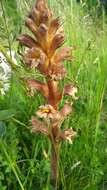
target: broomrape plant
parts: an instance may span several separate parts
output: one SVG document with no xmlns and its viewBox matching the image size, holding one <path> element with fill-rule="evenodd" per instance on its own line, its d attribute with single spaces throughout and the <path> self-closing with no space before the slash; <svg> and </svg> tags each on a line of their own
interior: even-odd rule
<svg viewBox="0 0 107 190">
<path fill-rule="evenodd" d="M 27 34 L 23 34 L 22 36 L 18 38 L 19 43 L 27 47 L 27 50 L 23 56 L 23 60 L 27 67 L 37 69 L 44 77 L 46 82 L 42 82 L 34 79 L 25 79 L 28 87 L 32 91 L 36 89 L 37 91 L 41 92 L 44 97 L 46 101 L 46 105 L 41 105 L 36 113 L 37 118 L 33 116 L 31 120 L 32 126 L 32 132 L 35 133 L 39 132 L 47 136 L 50 140 L 52 146 L 51 159 L 51 183 L 55 189 L 57 189 L 58 169 L 58 165 L 60 144 L 62 140 L 66 140 L 71 143 L 73 138 L 76 136 L 76 132 L 72 128 L 63 130 L 61 130 L 61 126 L 63 122 L 66 118 L 72 111 L 72 102 L 66 102 L 61 110 L 59 110 L 59 106 L 63 97 L 67 95 L 72 97 L 72 100 L 78 99 L 76 98 L 77 88 L 72 84 L 66 84 L 62 91 L 59 85 L 59 81 L 65 78 L 67 74 L 67 72 L 62 62 L 65 60 L 72 61 L 72 53 L 71 55 L 72 48 L 68 47 L 61 47 L 64 43 L 65 38 L 64 37 L 64 31 L 59 18 L 55 18 L 53 14 L 49 9 L 45 0 L 37 0 L 36 4 L 35 4 L 25 22 L 27 27 L 32 33 L 34 38 Z"/>
</svg>

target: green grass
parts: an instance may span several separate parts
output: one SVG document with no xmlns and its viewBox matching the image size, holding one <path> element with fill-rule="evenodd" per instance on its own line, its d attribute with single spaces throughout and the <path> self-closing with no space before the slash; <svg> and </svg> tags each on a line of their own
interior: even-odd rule
<svg viewBox="0 0 107 190">
<path fill-rule="evenodd" d="M 65 63 L 65 65 L 68 69 L 68 75 L 66 81 L 72 81 L 76 81 L 78 88 L 78 95 L 79 99 L 74 103 L 74 110 L 71 116 L 64 123 L 62 127 L 64 128 L 73 127 L 78 132 L 78 136 L 74 141 L 73 145 L 63 143 L 60 153 L 59 184 L 59 190 L 107 190 L 107 110 L 107 100 L 106 96 L 107 92 L 107 84 L 106 80 L 107 72 L 107 26 L 106 22 L 107 18 L 104 13 L 99 17 L 97 19 L 97 15 L 94 11 L 94 16 L 90 16 L 88 11 L 85 11 L 83 6 L 77 4 L 73 1 L 63 1 L 49 0 L 49 4 L 56 14 L 63 18 L 66 37 L 66 45 L 70 45 L 76 47 L 73 52 L 74 60 L 72 63 Z M 31 134 L 29 129 L 31 116 L 35 113 L 39 105 L 43 103 L 42 97 L 36 93 L 34 97 L 28 97 L 26 94 L 26 89 L 19 80 L 18 74 L 13 73 L 13 76 L 11 82 L 11 88 L 5 97 L 0 97 L 0 129 L 1 134 L 0 145 L 0 190 L 51 190 L 49 179 L 50 172 L 49 168 L 50 164 L 49 160 L 50 150 L 50 146 L 48 140 L 41 135 L 35 135 Z M 20 16 L 22 20 L 19 22 L 23 23 L 25 17 L 30 3 L 28 5 L 27 1 L 23 0 L 20 5 Z M 17 45 L 15 41 L 12 45 L 12 50 L 14 47 L 17 51 Z M 11 18 L 10 20 L 11 26 L 8 30 L 14 25 L 15 19 L 13 23 Z M 48 155 L 47 159 L 44 155 L 44 149 Z M 21 69 L 21 73 L 25 75 L 25 70 Z M 15 30 L 13 30 L 13 37 L 11 34 L 11 41 L 13 38 Z M 3 45 L 4 41 L 0 37 L 0 41 Z M 24 26 L 22 26 L 21 31 L 25 30 Z M 17 29 L 16 36 L 20 33 Z M 61 81 L 63 85 L 65 81 Z M 4 43 L 7 45 L 8 41 Z M 27 72 L 28 75 L 32 74 Z M 17 22 L 19 28 L 19 23 Z"/>
</svg>

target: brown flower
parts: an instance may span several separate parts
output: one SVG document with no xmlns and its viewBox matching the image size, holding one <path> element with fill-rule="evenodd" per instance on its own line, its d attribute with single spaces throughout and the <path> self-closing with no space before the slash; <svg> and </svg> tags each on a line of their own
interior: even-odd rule
<svg viewBox="0 0 107 190">
<path fill-rule="evenodd" d="M 38 47 L 39 47 L 39 45 L 36 41 L 35 39 L 34 39 L 30 36 L 26 34 L 24 34 L 16 39 L 23 45 L 29 48 Z"/>
<path fill-rule="evenodd" d="M 48 128 L 44 127 L 44 126 L 43 122 L 38 121 L 38 120 L 33 117 L 32 118 L 31 122 L 32 124 L 32 130 L 31 128 L 32 133 L 34 133 L 38 132 L 42 133 L 46 135 L 49 135 Z"/>
<path fill-rule="evenodd" d="M 72 141 L 75 136 L 76 136 L 76 132 L 71 128 L 70 129 L 66 129 L 62 132 L 60 132 L 60 138 L 63 140 L 67 140 L 71 145 L 72 143 Z"/>
<path fill-rule="evenodd" d="M 47 72 L 47 76 L 48 76 L 53 80 L 60 80 L 64 78 L 67 74 L 67 72 L 64 66 L 61 62 L 57 63 L 56 65 L 56 63 L 49 65 Z"/>
<path fill-rule="evenodd" d="M 66 60 L 71 61 L 72 59 L 72 54 L 71 56 L 72 48 L 68 47 L 63 47 L 65 48 L 61 48 L 59 51 L 55 53 L 54 57 L 54 61 L 57 63 L 62 62 L 64 60 Z"/>
<path fill-rule="evenodd" d="M 59 33 L 55 35 L 50 46 L 49 51 L 49 56 L 52 57 L 56 50 L 57 49 L 63 45 L 64 41 L 64 34 L 61 34 Z"/>
<path fill-rule="evenodd" d="M 24 61 L 26 65 L 32 68 L 34 68 L 38 66 L 40 62 L 40 50 L 37 48 L 34 47 L 28 50 L 27 51 L 24 56 Z"/>
<path fill-rule="evenodd" d="M 46 99 L 47 97 L 48 99 L 49 93 L 49 92 L 47 84 L 44 83 L 33 79 L 24 79 L 28 86 L 28 87 L 31 91 L 36 90 L 40 91 Z"/>
<path fill-rule="evenodd" d="M 72 84 L 67 84 L 69 85 L 65 85 L 64 90 L 64 95 L 68 95 L 72 96 L 73 99 L 76 100 L 79 98 L 77 97 L 76 96 L 77 91 L 77 87 L 76 87 Z"/>
<path fill-rule="evenodd" d="M 59 113 L 50 105 L 48 104 L 44 106 L 40 106 L 38 111 L 36 113 L 38 117 L 46 119 L 50 119 L 55 120 L 60 118 Z"/>
<path fill-rule="evenodd" d="M 71 104 L 67 102 L 66 102 L 60 112 L 61 116 L 64 118 L 68 116 L 72 111 L 72 102 Z"/>
<path fill-rule="evenodd" d="M 56 33 L 60 27 L 60 25 L 61 27 L 59 18 L 54 18 L 56 19 L 51 20 L 50 25 L 48 31 L 49 37 L 51 40 Z"/>
<path fill-rule="evenodd" d="M 64 41 L 64 34 L 63 27 L 60 23 L 60 19 L 58 18 L 54 18 L 50 10 L 49 10 L 45 0 L 38 0 L 26 20 L 26 25 L 31 32 L 33 33 L 34 37 L 30 37 L 29 35 L 25 34 L 18 38 L 19 42 L 23 45 L 28 47 L 29 48 L 27 52 L 23 57 L 25 62 L 27 66 L 37 68 L 41 73 L 47 77 L 49 77 L 54 80 L 60 80 L 64 78 L 66 76 L 67 72 L 62 62 L 62 61 L 67 60 L 72 60 L 71 52 L 71 48 L 63 48 L 58 51 L 56 50 L 59 48 L 63 45 Z"/>
</svg>

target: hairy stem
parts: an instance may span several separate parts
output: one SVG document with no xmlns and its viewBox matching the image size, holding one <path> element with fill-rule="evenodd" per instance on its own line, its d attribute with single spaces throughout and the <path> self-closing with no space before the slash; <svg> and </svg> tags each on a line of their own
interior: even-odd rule
<svg viewBox="0 0 107 190">
<path fill-rule="evenodd" d="M 58 175 L 59 161 L 59 143 L 58 142 L 54 142 L 54 145 L 52 142 L 51 156 L 51 174 L 50 181 L 53 188 L 53 190 L 57 190 L 58 179 Z"/>
</svg>

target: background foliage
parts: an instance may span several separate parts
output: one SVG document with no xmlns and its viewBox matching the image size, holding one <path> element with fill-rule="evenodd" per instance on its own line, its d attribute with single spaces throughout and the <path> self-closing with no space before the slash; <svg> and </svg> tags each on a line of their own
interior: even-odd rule
<svg viewBox="0 0 107 190">
<path fill-rule="evenodd" d="M 66 44 L 71 45 L 75 47 L 74 56 L 75 58 L 73 63 L 69 64 L 66 62 L 65 64 L 68 69 L 69 74 L 66 80 L 69 81 L 77 81 L 79 100 L 75 103 L 73 113 L 70 118 L 67 119 L 63 125 L 64 128 L 72 126 L 78 133 L 78 136 L 72 145 L 66 144 L 67 143 L 62 144 L 60 164 L 59 190 L 107 190 L 107 84 L 106 80 L 107 72 L 107 18 L 102 6 L 96 2 L 96 4 L 92 4 L 93 1 L 78 4 L 76 1 L 53 0 L 49 0 L 49 4 L 56 14 L 62 18 L 63 20 L 66 37 Z M 50 148 L 48 140 L 44 137 L 38 134 L 34 135 L 29 132 L 30 120 L 31 116 L 34 115 L 36 110 L 43 100 L 40 94 L 36 93 L 34 98 L 27 96 L 26 89 L 20 79 L 20 76 L 33 75 L 36 79 L 39 75 L 33 71 L 31 73 L 23 67 L 20 59 L 19 52 L 20 48 L 16 40 L 20 33 L 25 32 L 24 21 L 26 16 L 34 0 L 2 0 L 0 4 L 0 49 L 2 45 L 7 51 L 15 50 L 19 68 L 19 72 L 13 71 L 10 83 L 11 83 L 9 92 L 4 96 L 0 96 L 0 190 L 34 190 L 35 188 L 38 190 L 51 190 L 49 183 L 49 168 L 50 164 L 49 160 Z M 64 84 L 65 80 L 61 82 Z"/>
</svg>

